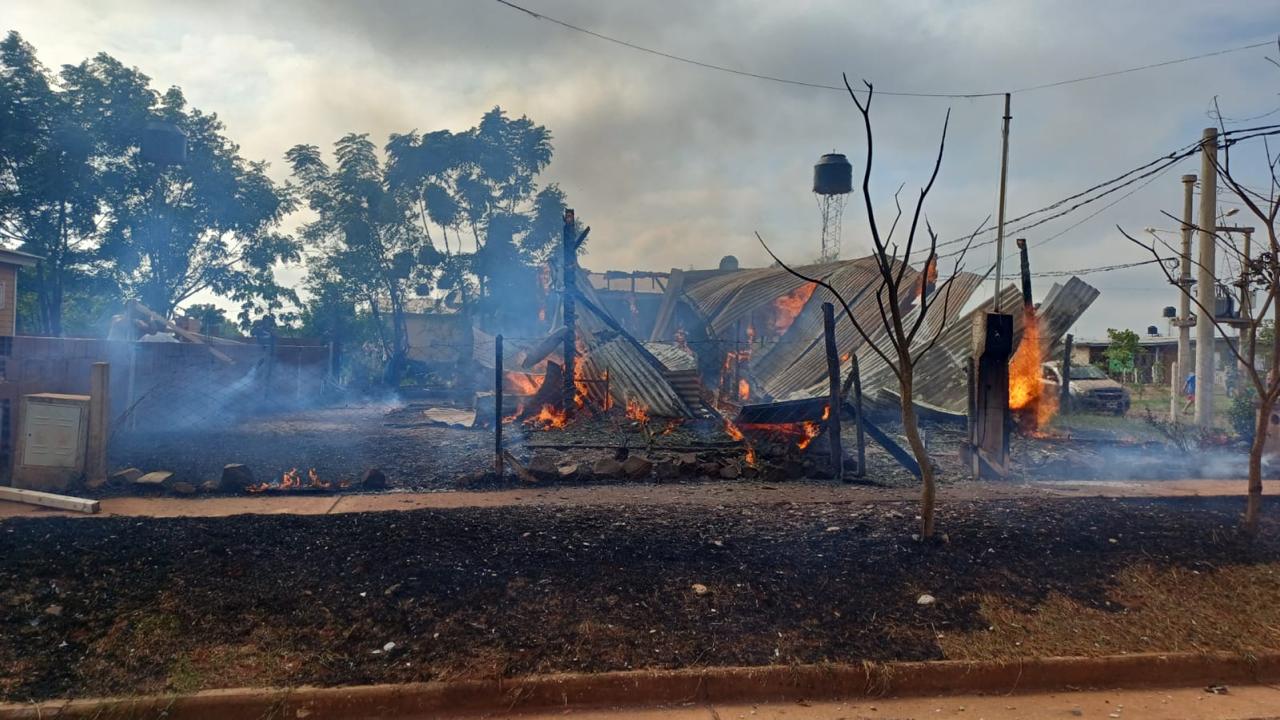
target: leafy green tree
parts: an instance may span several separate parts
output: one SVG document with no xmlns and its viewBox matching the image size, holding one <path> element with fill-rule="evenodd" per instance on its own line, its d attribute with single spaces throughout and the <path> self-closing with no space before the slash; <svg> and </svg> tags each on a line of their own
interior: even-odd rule
<svg viewBox="0 0 1280 720">
<path fill-rule="evenodd" d="M 239 147 L 224 136 L 224 126 L 216 116 L 189 107 L 180 90 L 173 87 L 155 100 L 147 115 L 176 125 L 187 137 L 187 159 L 181 164 L 161 165 L 145 160 L 136 148 L 137 129 L 117 128 L 104 116 L 98 125 L 102 128 L 104 152 L 111 161 L 106 193 L 107 221 L 100 254 L 108 260 L 123 290 L 161 314 L 169 315 L 179 303 L 206 289 L 268 313 L 298 299 L 292 290 L 276 283 L 274 265 L 301 259 L 297 240 L 278 230 L 281 220 L 295 206 L 287 193 L 268 178 L 265 163 L 245 161 L 239 154 Z M 130 81 L 136 70 L 123 70 L 117 61 L 102 55 L 76 69 L 68 85 L 84 93 L 89 112 L 102 116 L 114 113 L 112 96 L 95 90 L 116 82 L 146 82 L 145 76 Z"/>
<path fill-rule="evenodd" d="M 1109 328 L 1107 332 L 1110 343 L 1103 355 L 1107 359 L 1109 371 L 1114 373 L 1132 372 L 1139 348 L 1139 336 L 1133 331 L 1128 329 L 1118 330 Z"/>
<path fill-rule="evenodd" d="M 56 89 L 54 77 L 39 63 L 33 48 L 12 31 L 0 43 L 0 238 L 18 243 L 20 249 L 40 256 L 42 260 L 32 271 L 23 273 L 23 287 L 31 291 L 23 318 L 25 331 L 57 336 L 63 333 L 63 304 L 68 288 L 81 285 L 103 286 L 98 282 L 91 282 L 94 239 L 97 229 L 102 173 L 96 165 L 92 131 L 72 98 Z"/>
<path fill-rule="evenodd" d="M 461 133 L 440 131 L 419 135 L 416 131 L 392 136 L 387 145 L 387 175 L 390 188 L 413 204 L 423 233 L 431 242 L 435 225 L 446 246 L 437 287 L 460 292 L 465 304 L 473 293 L 469 277 L 476 278 L 480 295 L 488 295 L 476 307 L 496 330 L 512 326 L 521 314 L 535 311 L 530 307 L 515 307 L 499 301 L 536 285 L 536 273 L 530 266 L 553 260 L 558 247 L 565 196 L 555 184 L 538 189 L 537 178 L 552 160 L 551 132 L 526 117 L 511 119 L 497 106 L 485 114 L 477 126 Z M 466 261 L 450 259 L 461 252 L 460 230 L 471 232 L 474 250 Z M 448 242 L 452 230 L 454 243 Z"/>
<path fill-rule="evenodd" d="M 323 301 L 313 308 L 328 316 L 324 321 L 335 327 L 335 313 L 357 302 L 368 310 L 377 327 L 387 361 L 385 381 L 397 386 L 404 370 L 407 349 L 406 302 L 412 288 L 432 283 L 432 271 L 440 259 L 415 216 L 416 207 L 408 194 L 391 191 L 376 149 L 366 134 L 348 134 L 335 143 L 336 164 L 331 170 L 315 145 L 297 145 L 286 153 L 296 186 L 317 218 L 300 229 L 303 240 L 315 251 L 310 258 L 308 285 Z"/>
</svg>

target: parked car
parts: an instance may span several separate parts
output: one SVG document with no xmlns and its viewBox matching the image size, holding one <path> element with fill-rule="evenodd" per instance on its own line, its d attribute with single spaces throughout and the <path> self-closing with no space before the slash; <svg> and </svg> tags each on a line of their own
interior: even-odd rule
<svg viewBox="0 0 1280 720">
<path fill-rule="evenodd" d="M 1120 384 L 1109 377 L 1100 369 L 1092 365 L 1071 365 L 1070 370 L 1069 396 L 1070 410 L 1075 411 L 1099 411 L 1122 415 L 1128 412 L 1131 402 L 1129 391 Z M 1062 382 L 1061 364 L 1057 362 L 1043 363 L 1042 381 L 1045 392 L 1059 395 Z"/>
</svg>

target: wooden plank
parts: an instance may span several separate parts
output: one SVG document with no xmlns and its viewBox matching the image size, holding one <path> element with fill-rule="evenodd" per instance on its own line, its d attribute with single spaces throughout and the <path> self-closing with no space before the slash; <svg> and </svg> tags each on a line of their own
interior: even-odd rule
<svg viewBox="0 0 1280 720">
<path fill-rule="evenodd" d="M 867 417 L 862 417 L 861 421 L 867 434 L 883 448 L 902 466 L 918 478 L 920 477 L 920 468 L 912 455 L 904 449 L 886 433 Z M 856 417 L 856 411 L 847 399 L 844 404 L 845 411 Z"/>
<path fill-rule="evenodd" d="M 93 514 L 100 511 L 100 503 L 96 500 L 92 500 L 50 493 L 39 491 L 0 486 L 0 500 Z"/>
</svg>

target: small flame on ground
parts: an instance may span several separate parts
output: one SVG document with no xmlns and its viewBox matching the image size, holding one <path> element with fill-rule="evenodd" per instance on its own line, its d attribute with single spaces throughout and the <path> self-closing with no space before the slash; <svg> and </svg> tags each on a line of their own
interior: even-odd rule
<svg viewBox="0 0 1280 720">
<path fill-rule="evenodd" d="M 538 414 L 533 416 L 526 420 L 526 424 L 533 426 L 540 426 L 544 429 L 558 429 L 567 426 L 567 418 L 565 414 L 549 404 L 543 405 Z"/>
<path fill-rule="evenodd" d="M 283 473 L 278 484 L 263 482 L 246 488 L 246 492 L 256 494 L 270 490 L 329 489 L 333 487 L 332 483 L 326 482 L 321 480 L 315 468 L 308 468 L 306 475 L 306 482 L 304 483 L 302 475 L 296 467 Z M 346 483 L 339 486 L 346 487 Z"/>
<path fill-rule="evenodd" d="M 625 408 L 626 417 L 632 420 L 642 423 L 648 423 L 649 417 L 643 405 L 633 399 L 628 399 Z"/>
</svg>

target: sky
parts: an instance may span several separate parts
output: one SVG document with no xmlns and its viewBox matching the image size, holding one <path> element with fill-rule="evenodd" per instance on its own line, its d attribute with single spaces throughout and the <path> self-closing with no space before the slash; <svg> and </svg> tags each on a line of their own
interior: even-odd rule
<svg viewBox="0 0 1280 720">
<path fill-rule="evenodd" d="M 296 143 L 330 144 L 347 132 L 367 132 L 381 145 L 392 132 L 466 129 L 495 105 L 549 127 L 556 154 L 540 182 L 558 182 L 593 234 L 585 266 L 597 271 L 710 267 L 732 254 L 746 267 L 770 261 L 753 236 L 758 231 L 787 262 L 812 262 L 820 248 L 820 215 L 811 188 L 813 164 L 823 152 L 844 152 L 861 178 L 867 151 L 861 120 L 847 93 L 736 76 L 645 54 L 539 20 L 490 0 L 409 0 L 384 2 L 128 0 L 10 0 L 0 8 L 0 30 L 17 29 L 51 68 L 104 51 L 148 74 L 158 89 L 179 85 L 194 106 L 219 115 L 247 158 L 268 161 L 273 178 L 286 180 L 283 152 Z M 673 1 L 515 0 L 531 10 L 643 46 L 739 70 L 829 85 L 866 80 L 885 91 L 960 93 L 1000 92 L 1272 40 L 1280 33 L 1280 15 L 1273 0 L 1219 2 L 1005 1 L 704 0 L 694 3 Z M 1012 96 L 1007 215 L 1034 210 L 1193 142 L 1210 125 L 1215 97 L 1228 128 L 1279 122 L 1280 69 L 1265 60 L 1280 54 L 1273 46 Z M 925 205 L 925 215 L 944 240 L 967 234 L 997 212 L 1002 98 L 920 98 L 883 95 L 873 101 L 874 159 L 870 188 L 881 225 L 892 220 L 896 188 L 910 204 L 929 175 L 947 110 L 950 124 L 940 176 Z M 1181 173 L 1199 173 L 1199 159 L 1190 158 L 1095 217 L 1070 228 L 1105 202 L 1026 232 L 1034 272 L 1115 265 L 1151 257 L 1119 234 L 1117 224 L 1140 236 L 1145 228 L 1174 229 L 1182 204 Z M 1160 310 L 1177 298 L 1157 267 L 1149 266 L 1083 276 L 1103 293 L 1074 329 L 1078 337 L 1103 337 L 1107 328 L 1164 326 Z M 868 253 L 867 210 L 856 194 L 844 210 L 842 257 Z M 985 271 L 995 259 L 988 245 L 968 256 L 964 269 Z M 1234 150 L 1243 165 L 1262 151 L 1257 143 Z M 1036 297 L 1047 293 L 1051 278 L 1035 280 Z M 297 281 L 301 268 L 282 268 L 281 278 Z"/>
</svg>

